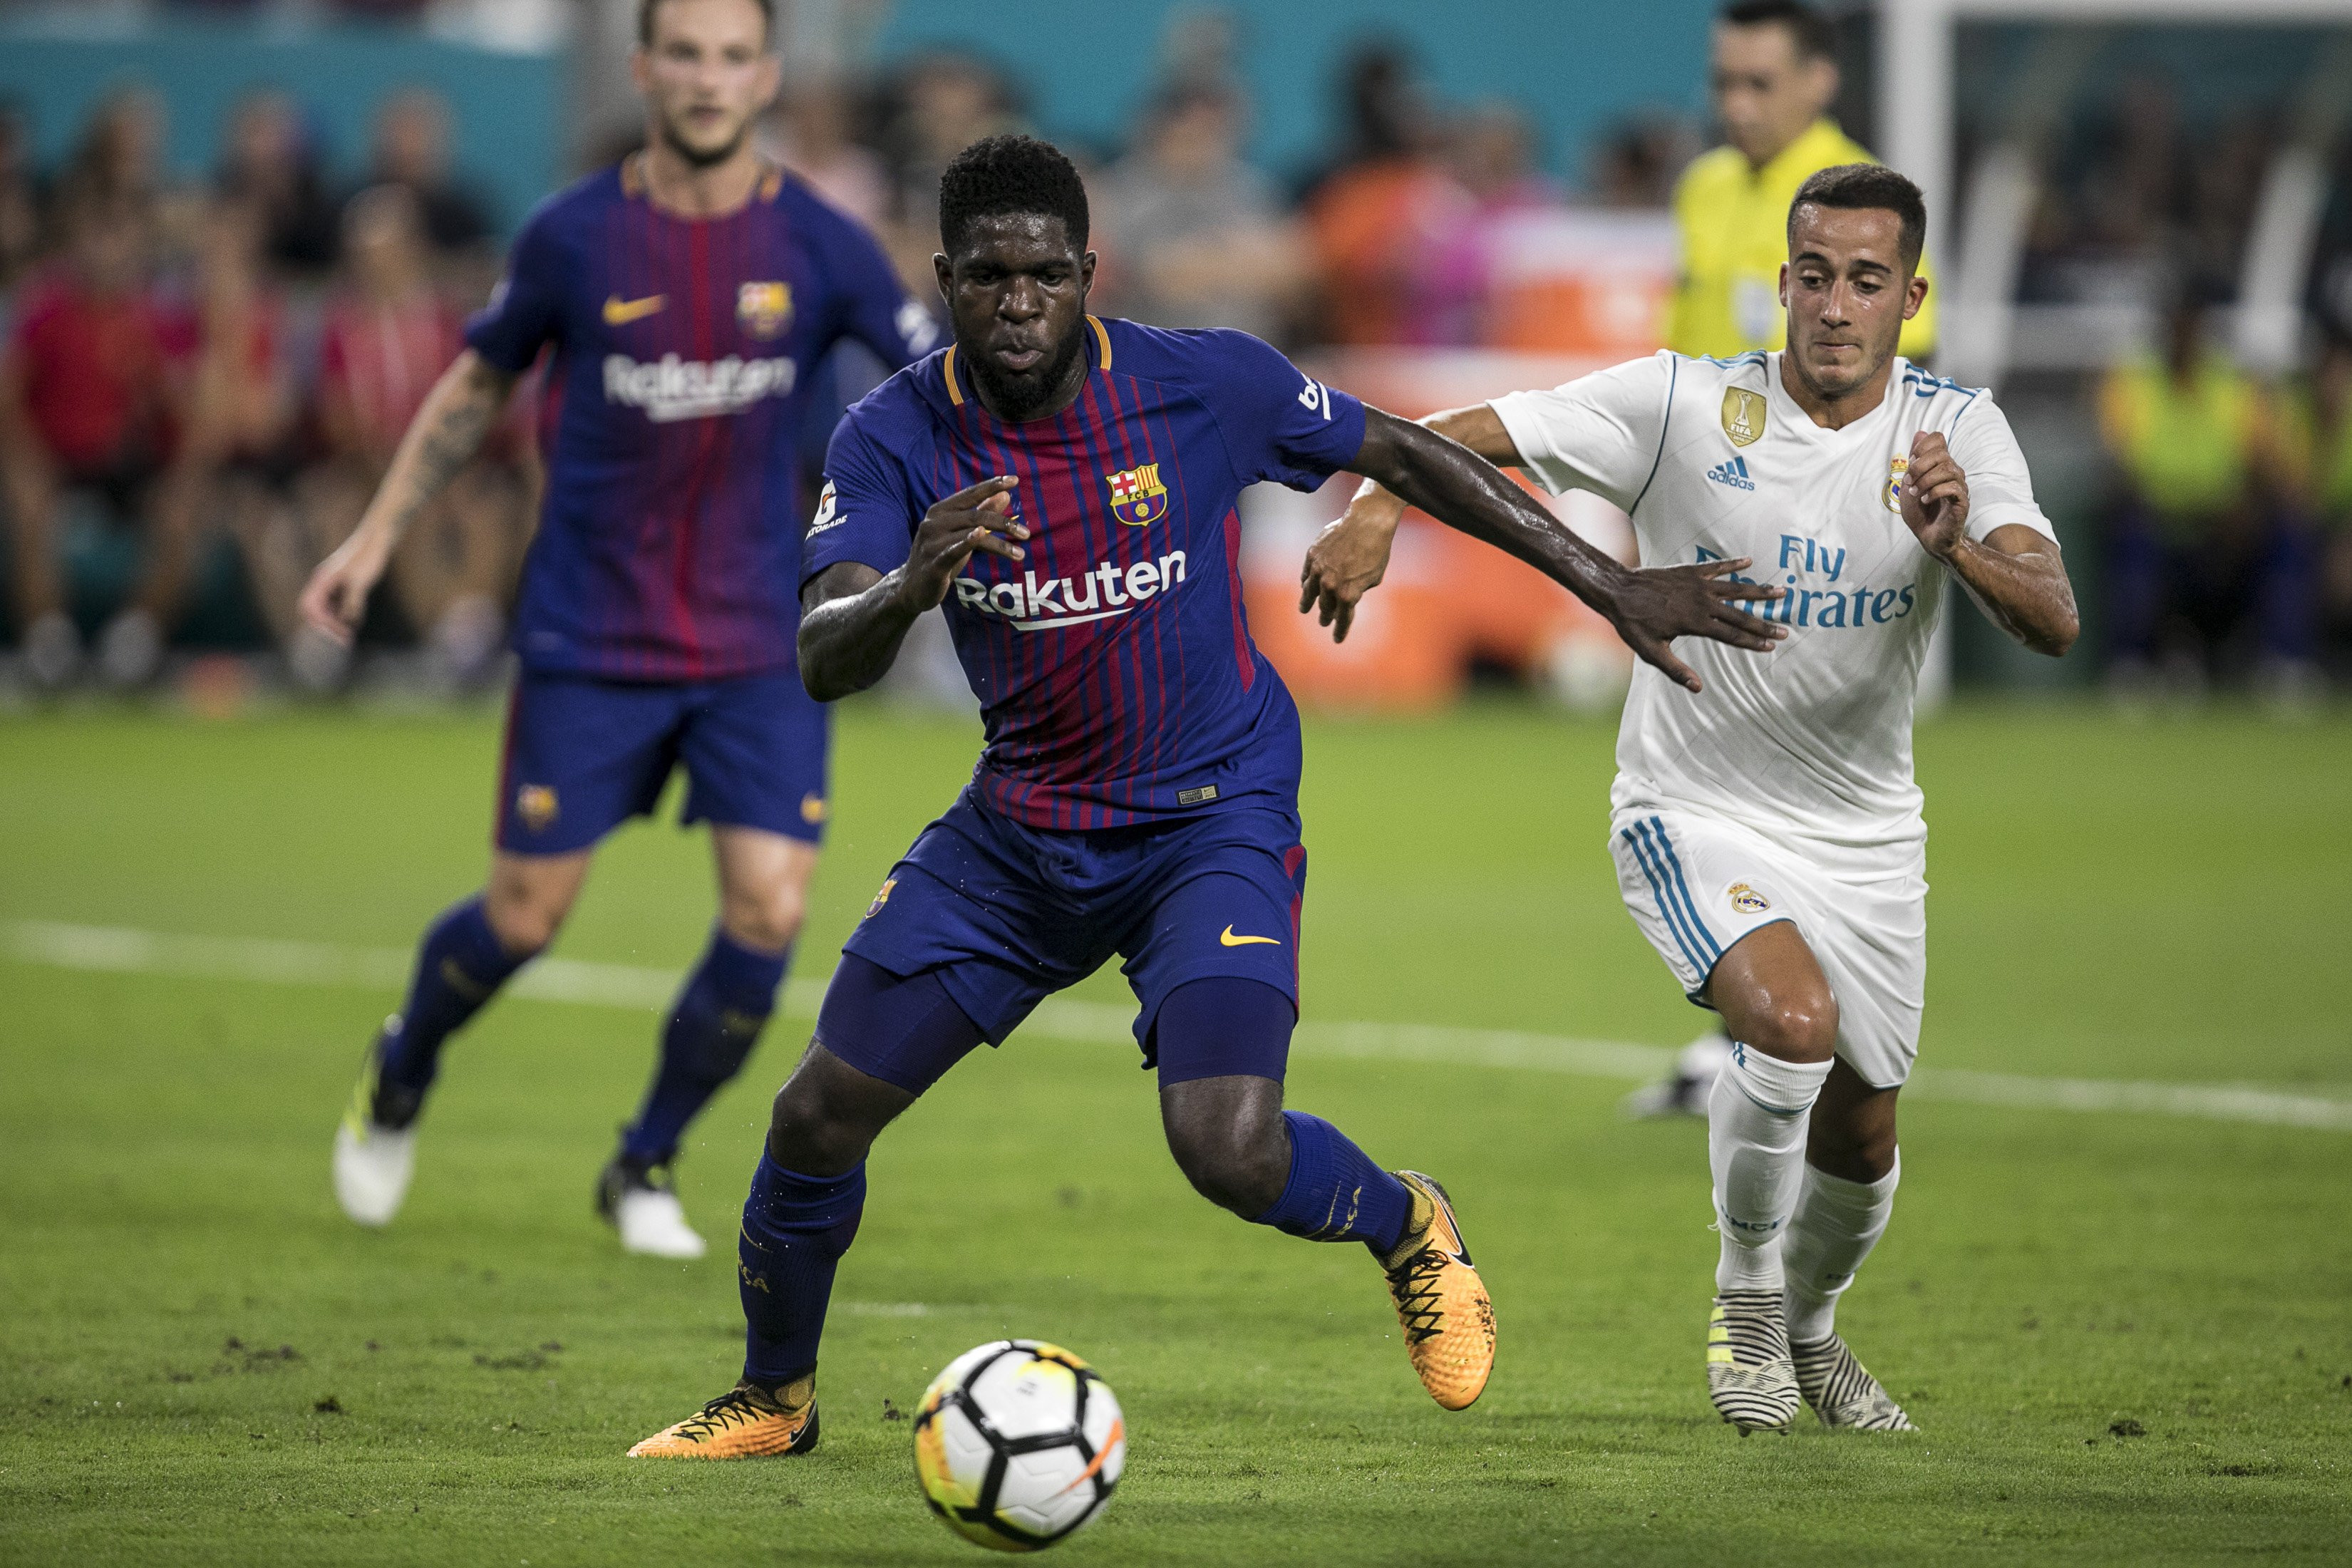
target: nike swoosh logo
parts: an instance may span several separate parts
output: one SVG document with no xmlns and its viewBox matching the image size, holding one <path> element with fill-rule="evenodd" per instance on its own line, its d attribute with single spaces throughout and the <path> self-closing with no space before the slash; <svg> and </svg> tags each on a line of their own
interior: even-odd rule
<svg viewBox="0 0 2352 1568">
<path fill-rule="evenodd" d="M 1222 945 L 1231 947 L 1252 944 L 1281 945 L 1279 940 L 1268 937 L 1251 935 L 1236 935 L 1230 924 L 1221 932 L 1219 940 Z"/>
<path fill-rule="evenodd" d="M 624 300 L 616 295 L 609 296 L 603 308 L 603 319 L 607 325 L 615 327 L 627 324 L 657 313 L 666 308 L 667 297 L 659 294 L 634 300 Z"/>
</svg>

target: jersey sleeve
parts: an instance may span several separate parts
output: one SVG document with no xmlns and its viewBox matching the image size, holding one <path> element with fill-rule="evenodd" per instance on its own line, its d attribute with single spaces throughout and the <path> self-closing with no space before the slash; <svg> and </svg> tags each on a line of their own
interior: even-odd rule
<svg viewBox="0 0 2352 1568">
<path fill-rule="evenodd" d="M 1999 528 L 2014 524 L 2023 526 L 2055 542 L 2056 534 L 2035 500 L 2025 459 L 2007 418 L 1987 394 L 1979 393 L 1956 417 L 1946 436 L 1951 453 L 1966 477 L 1969 500 L 1968 536 L 1982 542 Z"/>
<path fill-rule="evenodd" d="M 907 562 L 920 511 L 906 484 L 902 469 L 878 447 L 866 422 L 855 410 L 838 425 L 827 449 L 824 484 L 803 545 L 802 576 L 803 583 L 838 563 L 854 561 L 885 574 Z"/>
<path fill-rule="evenodd" d="M 520 375 L 534 363 L 543 346 L 557 336 L 561 322 L 560 280 L 565 274 L 544 214 L 530 218 L 515 242 L 506 273 L 485 308 L 468 322 L 464 340 L 484 361 L 510 374 Z"/>
<path fill-rule="evenodd" d="M 1217 330 L 1199 335 L 1211 345 L 1204 367 L 1206 402 L 1231 455 L 1237 479 L 1244 484 L 1271 480 L 1309 492 L 1356 459 L 1363 444 L 1366 416 L 1362 402 L 1299 371 L 1277 349 L 1246 333 Z"/>
<path fill-rule="evenodd" d="M 1629 513 L 1655 470 L 1663 448 L 1670 401 L 1680 361 L 1663 354 L 1611 367 L 1555 388 L 1511 394 L 1490 403 L 1521 457 L 1521 467 L 1554 495 L 1579 489 L 1598 494 Z"/>
<path fill-rule="evenodd" d="M 845 216 L 838 221 L 833 258 L 846 306 L 841 330 L 873 351 L 893 373 L 926 355 L 936 346 L 939 331 L 932 315 L 905 291 L 890 261 L 870 232 Z"/>
</svg>

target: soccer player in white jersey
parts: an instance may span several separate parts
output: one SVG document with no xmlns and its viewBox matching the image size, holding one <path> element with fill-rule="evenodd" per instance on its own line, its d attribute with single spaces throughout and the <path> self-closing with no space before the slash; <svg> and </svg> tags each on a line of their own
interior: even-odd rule
<svg viewBox="0 0 2352 1568">
<path fill-rule="evenodd" d="M 2072 590 L 2010 425 L 1990 397 L 1915 368 L 1895 353 L 1901 324 L 1919 309 L 1925 205 L 1912 183 L 1876 165 L 1838 165 L 1811 177 L 1792 202 L 1781 288 L 1789 348 L 1717 360 L 1660 353 L 1567 384 L 1433 416 L 1428 424 L 1494 462 L 1519 465 L 1550 490 L 1590 489 L 1630 512 L 1645 564 L 1751 557 L 1759 578 L 1789 591 L 1768 613 L 1791 634 L 1763 658 L 1696 642 L 1686 655 L 1704 689 L 1691 698 L 1646 666 L 1637 670 L 1621 729 L 1610 840 L 1627 908 L 1690 999 L 1718 1013 L 1735 1048 L 1709 1099 L 1709 1150 L 1720 1250 L 1705 1363 L 1715 1408 L 1742 1430 L 1786 1428 L 1803 1399 L 1828 1426 L 1905 1431 L 1912 1423 L 1836 1334 L 1835 1304 L 1885 1227 L 1899 1174 L 1895 1104 L 1914 1060 L 1925 993 L 1925 828 L 1910 747 L 1915 687 L 1949 576 L 2027 648 L 2062 655 L 2079 629 Z M 1381 578 L 1402 502 L 1369 485 L 1308 555 L 1302 597 L 1343 636 L 1357 599 Z"/>
</svg>

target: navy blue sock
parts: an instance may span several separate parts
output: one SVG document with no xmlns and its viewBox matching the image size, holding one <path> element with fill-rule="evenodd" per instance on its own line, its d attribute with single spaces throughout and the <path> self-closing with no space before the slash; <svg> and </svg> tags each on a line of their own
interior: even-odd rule
<svg viewBox="0 0 2352 1568">
<path fill-rule="evenodd" d="M 679 994 L 666 1030 L 656 1070 L 636 1119 L 623 1131 L 622 1159 L 643 1168 L 671 1160 L 687 1124 L 745 1064 L 771 1013 L 791 956 L 764 953 L 736 942 L 716 928 L 704 955 Z"/>
<path fill-rule="evenodd" d="M 467 1021 L 533 953 L 511 954 L 501 945 L 487 919 L 482 897 L 478 894 L 448 909 L 427 931 L 420 945 L 411 987 L 401 1013 L 386 1025 L 382 1049 L 380 1078 L 407 1091 L 412 1100 L 428 1088 L 436 1074 L 439 1051 L 446 1037 Z"/>
<path fill-rule="evenodd" d="M 1291 1167 L 1285 1191 L 1274 1206 L 1253 1220 L 1294 1236 L 1319 1241 L 1361 1240 L 1382 1258 L 1396 1247 L 1411 1217 L 1412 1199 L 1402 1182 L 1373 1163 L 1359 1147 L 1328 1121 L 1296 1110 L 1283 1112 L 1291 1141 Z"/>
<path fill-rule="evenodd" d="M 744 1379 L 773 1390 L 813 1372 L 836 1267 L 856 1235 L 866 1194 L 865 1163 L 837 1177 L 814 1177 L 785 1170 L 763 1151 L 744 1208 L 739 1237 L 739 1289 L 748 1327 Z"/>
</svg>

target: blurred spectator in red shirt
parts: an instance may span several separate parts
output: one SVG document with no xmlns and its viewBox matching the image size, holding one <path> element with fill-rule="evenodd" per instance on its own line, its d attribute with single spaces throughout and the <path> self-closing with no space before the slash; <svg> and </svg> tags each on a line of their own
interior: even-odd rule
<svg viewBox="0 0 2352 1568">
<path fill-rule="evenodd" d="M 263 216 L 268 259 L 297 274 L 317 275 L 331 266 L 336 250 L 337 212 L 327 194 L 298 106 L 284 93 L 266 90 L 247 96 L 232 113 L 216 187 L 224 198 L 253 205 Z"/>
<path fill-rule="evenodd" d="M 1407 328 L 1412 342 L 1464 345 L 1489 341 L 1486 305 L 1495 284 L 1496 225 L 1513 215 L 1560 205 L 1558 187 L 1533 166 L 1533 132 L 1524 115 L 1511 106 L 1493 102 L 1475 109 L 1454 126 L 1448 139 L 1447 160 L 1460 195 L 1456 211 L 1447 217 L 1426 258 L 1418 309 Z"/>
<path fill-rule="evenodd" d="M 1303 245 L 1295 226 L 1279 214 L 1272 182 L 1239 156 L 1244 128 L 1244 104 L 1235 91 L 1220 84 L 1200 83 L 1173 87 L 1152 104 L 1137 150 L 1113 166 L 1101 182 L 1101 227 L 1116 258 L 1112 293 L 1119 314 L 1173 328 L 1234 328 L 1269 340 L 1281 337 L 1307 277 Z"/>
<path fill-rule="evenodd" d="M 66 612 L 58 558 L 59 495 L 68 489 L 95 490 L 119 520 L 143 522 L 149 540 L 142 575 L 130 603 L 110 624 L 101 643 L 101 669 L 114 685 L 136 685 L 153 673 L 165 629 L 184 598 L 194 541 L 194 505 L 185 465 L 176 464 L 186 366 L 194 344 L 192 322 L 159 303 L 151 281 L 152 222 L 146 206 L 129 195 L 86 189 L 69 192 L 63 213 L 64 249 L 60 262 L 29 285 L 0 368 L 0 488 L 5 488 L 14 553 L 13 578 L 28 670 L 37 684 L 53 688 L 70 678 L 80 663 L 79 635 Z"/>
<path fill-rule="evenodd" d="M 294 604 L 316 562 L 352 532 L 425 395 L 463 347 L 463 318 L 436 285 L 425 216 L 412 191 L 388 184 L 359 194 L 345 210 L 342 277 L 326 307 L 320 347 L 320 416 L 328 458 L 301 482 L 299 526 L 276 531 L 254 552 L 254 572 L 266 611 L 299 681 L 314 690 L 329 689 L 341 678 L 345 650 L 302 624 Z M 493 445 L 412 528 L 393 559 L 391 575 L 398 605 L 425 642 L 435 675 L 453 687 L 472 684 L 489 673 L 504 632 L 501 610 L 528 528 L 530 489 L 518 414 L 504 440 Z"/>
<path fill-rule="evenodd" d="M 1432 247 L 1462 208 L 1459 190 L 1434 155 L 1430 115 L 1401 51 L 1380 45 L 1357 55 L 1345 78 L 1348 142 L 1334 168 L 1317 183 L 1307 198 L 1305 214 L 1321 279 L 1326 336 L 1343 344 L 1384 344 L 1415 341 L 1416 298 Z"/>
</svg>

